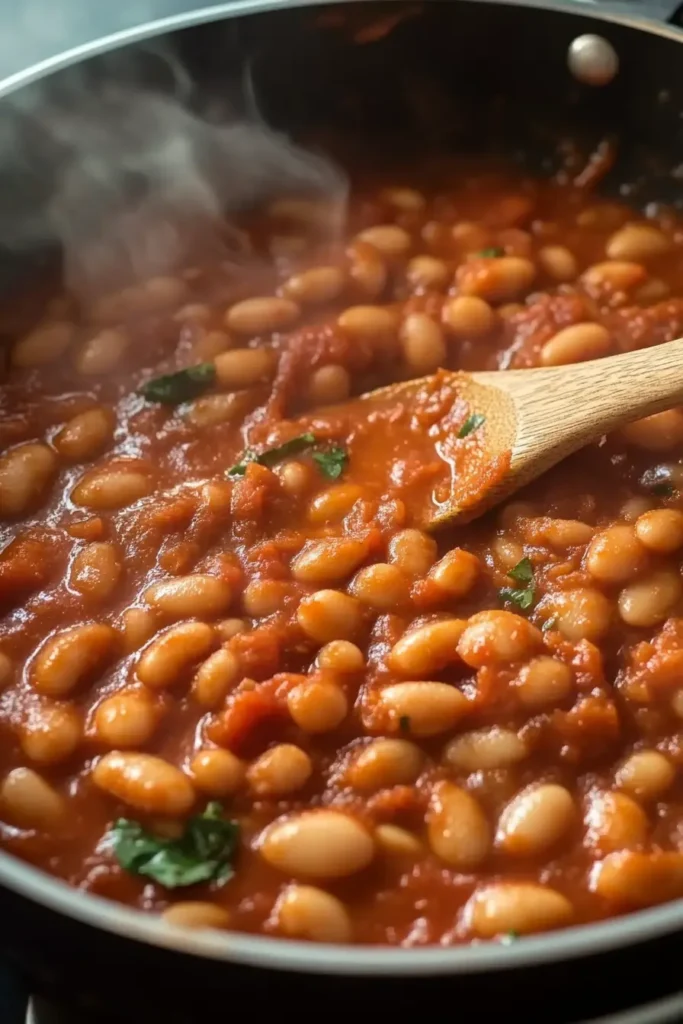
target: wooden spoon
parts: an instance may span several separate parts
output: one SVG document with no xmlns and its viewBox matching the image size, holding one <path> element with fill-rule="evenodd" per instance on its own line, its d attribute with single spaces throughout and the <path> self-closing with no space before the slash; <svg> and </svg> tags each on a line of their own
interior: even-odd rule
<svg viewBox="0 0 683 1024">
<path fill-rule="evenodd" d="M 441 373 L 432 379 L 441 386 L 453 387 L 453 393 L 466 401 L 471 412 L 485 416 L 478 441 L 492 461 L 501 460 L 508 468 L 488 487 L 483 487 L 475 497 L 459 495 L 457 475 L 452 481 L 448 500 L 435 506 L 425 525 L 430 529 L 472 520 L 574 452 L 611 431 L 634 420 L 683 404 L 683 338 L 654 347 L 584 363 L 556 367 L 514 371 Z M 431 379 L 401 383 L 371 392 L 371 396 L 400 400 Z"/>
</svg>

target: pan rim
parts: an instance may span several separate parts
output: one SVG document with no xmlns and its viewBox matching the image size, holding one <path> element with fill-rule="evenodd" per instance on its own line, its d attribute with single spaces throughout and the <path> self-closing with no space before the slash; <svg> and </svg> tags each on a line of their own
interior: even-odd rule
<svg viewBox="0 0 683 1024">
<path fill-rule="evenodd" d="M 64 51 L 0 80 L 0 99 L 73 64 L 131 44 L 175 31 L 221 20 L 274 11 L 284 7 L 297 8 L 321 6 L 321 0 L 257 0 L 230 0 L 226 2 L 160 18 L 107 35 Z M 593 7 L 584 6 L 585 0 L 459 0 L 463 3 L 495 3 L 507 6 L 549 10 L 570 14 L 581 14 L 594 20 L 617 24 L 683 43 L 683 30 L 647 17 L 644 12 L 639 16 Z M 364 0 L 324 0 L 325 4 L 348 3 L 362 3 Z M 427 0 L 432 4 L 444 0 Z"/>
<path fill-rule="evenodd" d="M 231 932 L 191 931 L 166 924 L 161 917 L 133 909 L 71 887 L 67 883 L 0 850 L 0 885 L 54 912 L 85 925 L 124 938 L 184 954 L 251 967 L 301 973 L 367 977 L 400 975 L 414 977 L 473 974 L 542 965 L 610 952 L 668 934 L 683 928 L 683 899 L 597 923 L 586 924 L 523 939 L 510 944 L 490 942 L 466 946 L 415 948 L 321 944 Z"/>
</svg>

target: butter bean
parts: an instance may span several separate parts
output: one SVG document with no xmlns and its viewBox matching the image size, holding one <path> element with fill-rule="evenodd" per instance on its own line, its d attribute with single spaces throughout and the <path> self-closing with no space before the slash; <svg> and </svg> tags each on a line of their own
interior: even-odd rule
<svg viewBox="0 0 683 1024">
<path fill-rule="evenodd" d="M 304 877 L 327 879 L 341 878 L 359 872 L 369 865 L 375 855 L 375 846 L 373 838 L 365 826 L 349 815 L 339 811 L 318 809 L 278 819 L 264 831 L 260 841 L 260 851 L 262 856 L 271 866 L 297 878 Z"/>
<path fill-rule="evenodd" d="M 93 782 L 100 789 L 131 807 L 142 812 L 174 817 L 183 815 L 188 812 L 194 802 L 195 796 L 193 788 L 189 780 L 180 770 L 161 758 L 146 754 L 116 751 L 112 751 L 99 759 L 92 771 Z"/>
<path fill-rule="evenodd" d="M 465 918 L 475 936 L 482 939 L 492 939 L 498 936 L 512 933 L 524 935 L 561 927 L 570 923 L 573 916 L 573 909 L 566 897 L 546 886 L 527 883 L 505 883 L 501 882 L 485 886 L 477 890 L 467 903 L 465 910 Z"/>
<path fill-rule="evenodd" d="M 488 823 L 477 801 L 464 790 L 449 782 L 441 782 L 434 789 L 427 814 L 428 841 L 433 852 L 451 866 L 463 871 L 468 871 L 478 866 L 488 855 L 491 845 L 491 836 Z"/>
<path fill-rule="evenodd" d="M 160 634 L 143 651 L 137 663 L 137 675 L 141 682 L 153 689 L 165 688 L 174 684 L 183 672 L 208 652 L 214 641 L 214 633 L 207 624 L 198 622 L 189 622 L 177 625 Z"/>
</svg>

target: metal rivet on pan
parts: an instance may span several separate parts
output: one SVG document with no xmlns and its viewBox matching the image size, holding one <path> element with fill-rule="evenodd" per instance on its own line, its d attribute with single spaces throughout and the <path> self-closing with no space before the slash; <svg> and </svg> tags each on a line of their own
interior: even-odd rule
<svg viewBox="0 0 683 1024">
<path fill-rule="evenodd" d="M 596 86 L 602 86 L 610 83 L 616 77 L 619 67 L 619 58 L 614 48 L 610 42 L 601 36 L 592 34 L 587 34 L 575 38 L 568 49 L 568 65 L 571 72 L 576 79 L 585 84 Z"/>
</svg>

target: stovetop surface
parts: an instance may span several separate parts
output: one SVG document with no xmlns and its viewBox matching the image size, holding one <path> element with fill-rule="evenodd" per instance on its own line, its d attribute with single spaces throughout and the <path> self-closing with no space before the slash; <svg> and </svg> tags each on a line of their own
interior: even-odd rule
<svg viewBox="0 0 683 1024">
<path fill-rule="evenodd" d="M 582 1024 L 683 1024 L 683 992 L 678 994 L 615 1016 L 604 1017 L 582 1022 Z M 17 1018 L 17 1024 L 110 1024 L 100 1018 L 85 1014 L 70 1015 L 53 1004 L 32 998 L 21 1018 Z M 459 1015 L 460 1020 L 467 1024 L 470 1018 Z M 199 1021 L 188 1021 L 187 1024 L 199 1024 Z M 476 1013 L 472 1013 L 472 1021 L 476 1021 Z M 14 1024 L 14 1020 L 10 1018 L 7 1024 Z M 6 1024 L 3 1016 L 2 1023 Z"/>
<path fill-rule="evenodd" d="M 8 970 L 0 967 L 0 1024 L 116 1024 L 84 1009 L 74 1013 L 39 998 L 29 997 L 15 974 Z M 580 1024 L 683 1024 L 683 992 L 676 994 L 613 1016 L 592 1018 L 588 1006 L 586 1018 Z M 476 1022 L 477 1016 L 474 1010 L 471 1018 L 467 1015 L 458 1015 L 463 1024 L 469 1024 L 469 1020 Z M 188 1020 L 186 1024 L 206 1024 L 205 1021 Z M 409 1015 L 412 1020 L 415 1011 L 411 1009 Z M 396 1015 L 398 1020 L 402 1020 L 400 1010 Z M 547 1024 L 552 1024 L 550 1017 Z M 501 1012 L 502 1019 L 505 1014 Z"/>
</svg>

